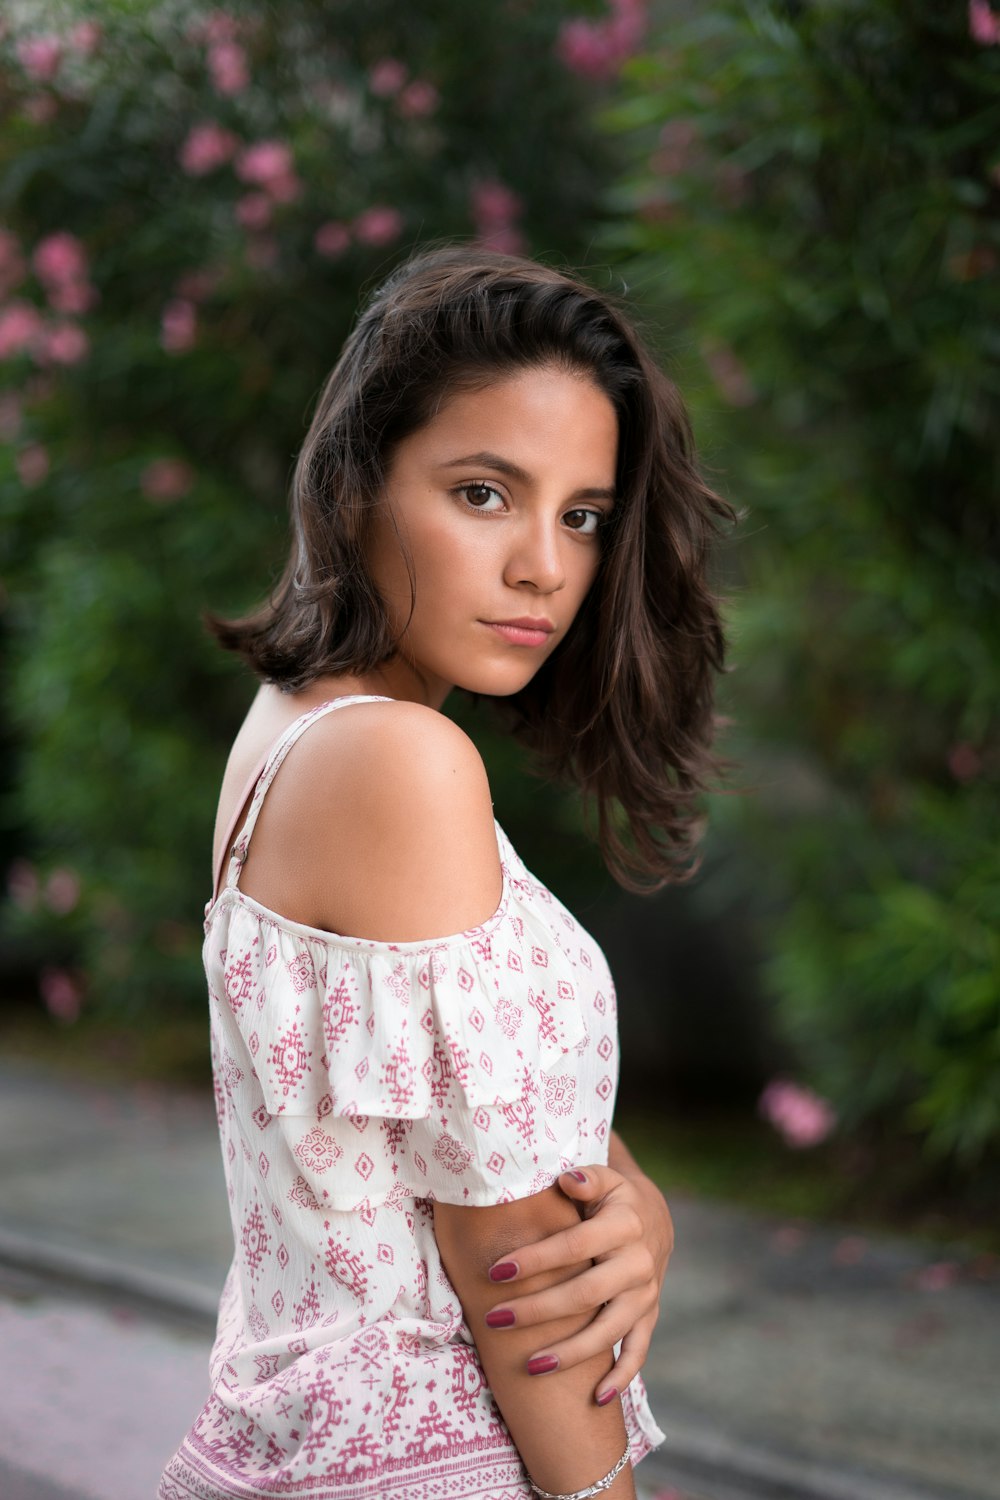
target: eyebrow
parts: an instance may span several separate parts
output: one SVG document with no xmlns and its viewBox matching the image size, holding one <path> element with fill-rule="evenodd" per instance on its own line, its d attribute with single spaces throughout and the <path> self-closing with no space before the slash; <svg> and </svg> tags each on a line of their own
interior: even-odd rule
<svg viewBox="0 0 1000 1500">
<path fill-rule="evenodd" d="M 491 452 L 479 452 L 441 463 L 440 468 L 455 468 L 475 464 L 501 473 L 520 483 L 527 485 L 532 484 L 532 477 L 527 471 L 511 461 Z M 576 490 L 571 498 L 580 499 L 606 500 L 612 502 L 617 501 L 617 491 L 613 488 L 590 487 Z"/>
</svg>

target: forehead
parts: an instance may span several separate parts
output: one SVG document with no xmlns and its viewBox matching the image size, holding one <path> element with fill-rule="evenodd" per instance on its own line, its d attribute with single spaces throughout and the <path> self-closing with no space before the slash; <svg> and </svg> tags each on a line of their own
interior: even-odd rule
<svg viewBox="0 0 1000 1500">
<path fill-rule="evenodd" d="M 619 424 L 611 400 L 587 374 L 545 366 L 504 375 L 471 390 L 460 390 L 448 398 L 432 418 L 400 444 L 396 458 L 443 464 L 463 454 L 488 450 L 502 455 L 530 472 L 544 473 L 555 467 L 586 471 L 587 484 L 613 484 Z"/>
</svg>

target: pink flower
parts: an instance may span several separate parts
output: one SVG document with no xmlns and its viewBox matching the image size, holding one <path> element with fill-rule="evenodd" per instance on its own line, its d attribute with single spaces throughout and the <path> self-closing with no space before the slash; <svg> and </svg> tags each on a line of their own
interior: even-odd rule
<svg viewBox="0 0 1000 1500">
<path fill-rule="evenodd" d="M 214 86 L 220 94 L 230 96 L 241 92 L 249 85 L 250 77 L 246 55 L 243 48 L 237 42 L 221 41 L 210 46 L 208 57 L 208 65 Z"/>
<path fill-rule="evenodd" d="M 561 24 L 557 40 L 557 55 L 567 68 L 581 76 L 600 82 L 613 75 L 617 67 L 617 59 L 610 57 L 602 23 L 574 19 Z"/>
<path fill-rule="evenodd" d="M 371 92 L 378 97 L 388 97 L 398 93 L 407 79 L 407 69 L 404 64 L 396 59 L 387 57 L 380 60 L 374 64 L 369 73 L 368 79 Z"/>
<path fill-rule="evenodd" d="M 610 16 L 600 21 L 574 19 L 563 23 L 558 34 L 556 52 L 564 65 L 581 76 L 597 81 L 604 81 L 614 77 L 624 63 L 636 50 L 645 30 L 644 8 L 639 0 L 612 0 Z"/>
<path fill-rule="evenodd" d="M 34 305 L 17 299 L 0 310 L 0 360 L 4 360 L 22 352 L 30 346 L 40 334 L 43 324 L 42 316 Z"/>
<path fill-rule="evenodd" d="M 813 1092 L 786 1079 L 774 1079 L 764 1090 L 758 1103 L 759 1113 L 776 1127 L 788 1145 L 798 1149 L 816 1145 L 828 1136 L 836 1124 L 836 1114 L 828 1103 Z"/>
<path fill-rule="evenodd" d="M 46 1009 L 57 1019 L 67 1023 L 74 1023 L 78 1018 L 83 997 L 81 985 L 68 971 L 59 968 L 47 967 L 42 972 L 40 979 L 40 990 Z"/>
<path fill-rule="evenodd" d="M 89 351 L 89 340 L 85 332 L 76 324 L 64 322 L 53 325 L 45 330 L 41 337 L 38 350 L 38 357 L 41 362 L 50 361 L 57 364 L 68 365 L 77 364 L 85 358 Z"/>
<path fill-rule="evenodd" d="M 99 24 L 91 20 L 85 20 L 74 25 L 70 30 L 68 39 L 71 49 L 81 56 L 89 56 L 96 50 L 100 43 L 103 33 Z"/>
<path fill-rule="evenodd" d="M 147 499 L 158 501 L 172 501 L 180 498 L 189 492 L 195 481 L 195 472 L 185 461 L 175 458 L 160 458 L 153 461 L 144 468 L 140 477 L 140 489 Z"/>
<path fill-rule="evenodd" d="M 19 451 L 16 458 L 16 466 L 20 480 L 26 488 L 33 488 L 44 480 L 49 472 L 50 464 L 46 449 L 40 444 L 30 444 Z"/>
<path fill-rule="evenodd" d="M 20 909 L 29 912 L 35 910 L 38 904 L 40 887 L 37 871 L 29 861 L 22 859 L 13 861 L 8 871 L 7 882 L 8 894 L 12 902 Z"/>
<path fill-rule="evenodd" d="M 195 343 L 197 327 L 197 317 L 195 305 L 190 301 L 180 298 L 175 298 L 166 304 L 162 314 L 160 342 L 165 351 L 171 353 L 179 353 L 190 349 Z"/>
<path fill-rule="evenodd" d="M 345 224 L 334 221 L 329 221 L 318 228 L 315 233 L 313 242 L 317 253 L 328 258 L 334 258 L 342 254 L 348 247 L 350 243 L 350 232 Z"/>
<path fill-rule="evenodd" d="M 237 221 L 246 229 L 259 231 L 267 227 L 271 221 L 273 210 L 272 200 L 262 191 L 244 195 L 237 203 L 234 211 Z"/>
<path fill-rule="evenodd" d="M 78 315 L 86 311 L 97 299 L 96 289 L 87 281 L 87 260 L 85 248 L 79 239 L 67 231 L 59 231 L 45 237 L 36 245 L 32 259 L 36 274 L 45 288 L 48 299 L 55 310 L 65 314 Z"/>
<path fill-rule="evenodd" d="M 440 98 L 438 90 L 430 83 L 424 80 L 414 80 L 403 89 L 398 98 L 397 104 L 400 114 L 407 118 L 422 118 L 433 114 L 438 106 Z"/>
<path fill-rule="evenodd" d="M 73 911 L 79 902 L 81 886 L 79 877 L 75 871 L 67 867 L 57 867 L 50 875 L 45 886 L 45 900 L 50 909 L 58 915 L 66 915 Z"/>
<path fill-rule="evenodd" d="M 513 191 L 497 180 L 478 183 L 472 190 L 472 212 L 478 224 L 484 226 L 503 224 L 520 217 L 523 211 L 522 200 Z"/>
<path fill-rule="evenodd" d="M 32 259 L 33 266 L 38 277 L 48 287 L 86 280 L 88 268 L 86 254 L 82 242 L 69 231 L 58 231 L 47 236 L 36 244 Z"/>
<path fill-rule="evenodd" d="M 26 264 L 17 237 L 10 231 L 0 227 L 0 297 L 5 297 L 23 281 L 26 274 Z"/>
<path fill-rule="evenodd" d="M 515 222 L 523 213 L 523 201 L 500 181 L 492 180 L 477 184 L 472 190 L 471 205 L 477 240 L 483 245 L 500 253 L 522 254 L 525 247 L 524 237 Z"/>
<path fill-rule="evenodd" d="M 982 46 L 1000 44 L 1000 15 L 995 14 L 987 0 L 969 0 L 969 9 L 968 13 L 969 33 L 972 39 Z"/>
<path fill-rule="evenodd" d="M 26 38 L 17 43 L 16 52 L 19 60 L 26 73 L 37 82 L 50 82 L 58 72 L 62 56 L 62 43 L 58 37 L 50 34 Z"/>
<path fill-rule="evenodd" d="M 294 176 L 294 161 L 291 149 L 285 142 L 265 140 L 253 144 L 244 149 L 236 162 L 235 171 L 241 181 L 267 188 L 273 181 Z"/>
<path fill-rule="evenodd" d="M 366 210 L 354 221 L 353 230 L 359 242 L 373 246 L 385 246 L 398 238 L 402 231 L 404 223 L 402 214 L 393 207 L 379 205 Z"/>
<path fill-rule="evenodd" d="M 192 126 L 181 148 L 179 159 L 183 171 L 192 176 L 203 176 L 213 171 L 231 159 L 239 145 L 238 138 L 230 131 L 213 121 L 206 121 Z"/>
</svg>

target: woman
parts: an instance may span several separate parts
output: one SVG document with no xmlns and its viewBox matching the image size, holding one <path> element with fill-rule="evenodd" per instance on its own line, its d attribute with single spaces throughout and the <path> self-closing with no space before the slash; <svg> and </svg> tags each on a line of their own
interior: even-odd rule
<svg viewBox="0 0 1000 1500">
<path fill-rule="evenodd" d="M 607 864 L 624 881 L 675 876 L 695 844 L 694 799 L 710 766 L 712 678 L 722 659 L 718 614 L 704 577 L 709 540 L 728 510 L 699 478 L 682 403 L 613 303 L 569 277 L 520 258 L 452 248 L 418 255 L 389 278 L 362 315 L 323 391 L 293 477 L 291 559 L 271 601 L 246 619 L 213 626 L 263 679 L 225 771 L 216 836 L 216 893 L 205 914 L 216 1091 L 236 1246 L 211 1363 L 212 1395 L 161 1480 L 161 1500 L 269 1495 L 399 1500 L 634 1492 L 632 1465 L 661 1440 L 637 1372 L 648 1347 L 673 1236 L 667 1205 L 609 1127 L 618 1069 L 613 987 L 600 949 L 525 868 L 494 819 L 483 763 L 469 738 L 439 711 L 453 687 L 499 700 L 516 735 L 594 801 Z"/>
</svg>

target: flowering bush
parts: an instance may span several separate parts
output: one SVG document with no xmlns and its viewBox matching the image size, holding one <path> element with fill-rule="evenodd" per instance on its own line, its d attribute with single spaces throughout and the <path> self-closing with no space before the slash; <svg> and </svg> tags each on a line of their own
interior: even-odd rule
<svg viewBox="0 0 1000 1500">
<path fill-rule="evenodd" d="M 784 1033 L 848 1131 L 921 1140 L 934 1158 L 965 1170 L 1000 1152 L 1000 549 L 997 438 L 1000 427 L 1000 174 L 1000 10 L 978 0 L 965 7 L 900 7 L 887 0 L 816 0 L 811 5 L 724 0 L 656 38 L 627 72 L 627 93 L 609 122 L 633 154 L 608 239 L 628 260 L 626 274 L 675 319 L 674 358 L 686 388 L 697 391 L 697 426 L 736 501 L 749 505 L 732 626 L 737 657 L 727 705 L 738 725 L 733 750 L 758 797 L 720 806 L 716 815 L 749 842 L 748 900 L 782 911 L 768 973 Z"/>
<path fill-rule="evenodd" d="M 778 1078 L 771 1081 L 764 1090 L 758 1103 L 759 1113 L 777 1129 L 787 1144 L 797 1149 L 807 1148 L 819 1144 L 829 1136 L 836 1123 L 836 1116 L 830 1105 L 813 1091 L 796 1084 L 790 1080 Z"/>
<path fill-rule="evenodd" d="M 240 611 L 265 591 L 284 555 L 284 486 L 318 386 L 337 355 L 363 287 L 421 239 L 471 237 L 495 246 L 579 259 L 613 156 L 590 123 L 590 88 L 556 54 L 569 3 L 475 7 L 449 0 L 419 14 L 387 0 L 344 0 L 334 8 L 293 0 L 277 9 L 256 0 L 225 11 L 176 0 L 150 7 L 101 7 L 100 20 L 66 24 L 64 8 L 43 2 L 19 9 L 0 29 L 0 534 L 0 633 L 9 667 L 3 687 L 11 750 L 0 771 L 15 784 L 19 824 L 0 835 L 0 868 L 8 869 L 7 931 L 37 971 L 43 1003 L 66 1021 L 84 1006 L 116 1009 L 203 1003 L 198 969 L 201 905 L 211 883 L 206 856 L 225 743 L 252 691 L 248 678 L 205 637 L 201 610 Z"/>
</svg>

